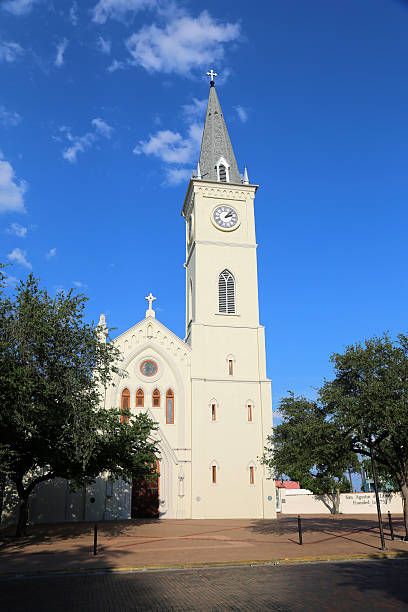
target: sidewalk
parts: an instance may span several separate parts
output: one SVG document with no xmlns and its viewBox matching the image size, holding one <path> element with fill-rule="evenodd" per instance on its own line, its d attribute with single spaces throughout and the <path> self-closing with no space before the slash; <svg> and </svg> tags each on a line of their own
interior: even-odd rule
<svg viewBox="0 0 408 612">
<path fill-rule="evenodd" d="M 297 520 L 295 516 L 283 516 L 276 520 L 138 520 L 126 522 L 100 523 L 98 527 L 98 554 L 93 556 L 93 524 L 85 523 L 34 526 L 30 528 L 28 537 L 20 540 L 11 540 L 9 532 L 0 532 L 0 575 L 58 572 L 93 571 L 100 569 L 116 571 L 128 571 L 145 568 L 181 567 L 224 564 L 229 565 L 262 562 L 275 562 L 284 563 L 330 559 L 374 558 L 384 556 L 379 549 L 379 530 L 374 516 L 312 516 L 302 517 L 303 533 L 303 546 L 298 543 Z M 386 538 L 386 553 L 391 556 L 408 555 L 408 543 L 399 540 L 391 541 L 388 526 L 384 523 Z M 394 518 L 394 532 L 403 535 L 402 516 Z"/>
</svg>

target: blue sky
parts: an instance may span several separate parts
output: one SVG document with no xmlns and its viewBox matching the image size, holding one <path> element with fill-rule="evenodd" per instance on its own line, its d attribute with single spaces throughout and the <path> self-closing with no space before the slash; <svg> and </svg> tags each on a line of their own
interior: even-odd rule
<svg viewBox="0 0 408 612">
<path fill-rule="evenodd" d="M 105 311 L 109 324 L 121 332 L 144 316 L 148 291 L 155 293 L 158 318 L 180 336 L 184 337 L 184 223 L 180 213 L 189 175 L 196 163 L 208 83 L 205 72 L 213 66 L 220 75 L 217 86 L 239 166 L 247 165 L 251 181 L 260 184 L 256 204 L 261 319 L 267 330 L 268 372 L 274 383 L 274 406 L 288 390 L 310 395 L 331 372 L 329 355 L 350 343 L 387 330 L 393 334 L 407 330 L 408 279 L 407 268 L 408 121 L 408 3 L 388 0 L 315 0 L 244 2 L 133 0 L 54 1 L 44 0 L 0 0 L 0 261 L 9 262 L 10 284 L 33 271 L 50 291 L 75 287 L 89 296 L 88 317 L 95 320 Z"/>
</svg>

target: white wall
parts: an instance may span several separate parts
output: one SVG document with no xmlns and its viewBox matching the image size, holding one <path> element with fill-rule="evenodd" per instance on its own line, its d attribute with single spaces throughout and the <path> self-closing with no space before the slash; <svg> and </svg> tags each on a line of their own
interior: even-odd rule
<svg viewBox="0 0 408 612">
<path fill-rule="evenodd" d="M 330 510 L 325 504 L 322 496 L 315 495 L 311 493 L 300 492 L 297 490 L 286 490 L 281 489 L 281 514 L 330 514 Z M 341 493 L 340 510 L 340 514 L 377 514 L 375 497 L 375 493 Z M 381 511 L 385 513 L 389 511 L 396 514 L 402 513 L 402 499 L 400 493 L 380 493 L 380 499 Z"/>
</svg>

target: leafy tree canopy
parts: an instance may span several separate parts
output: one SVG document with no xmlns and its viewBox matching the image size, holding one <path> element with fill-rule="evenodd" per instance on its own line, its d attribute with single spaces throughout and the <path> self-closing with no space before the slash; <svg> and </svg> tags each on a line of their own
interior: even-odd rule
<svg viewBox="0 0 408 612">
<path fill-rule="evenodd" d="M 387 473 L 392 481 L 397 483 L 403 497 L 406 534 L 408 538 L 408 336 L 401 334 L 394 341 L 387 334 L 367 340 L 364 344 L 350 345 L 342 355 L 337 353 L 332 356 L 335 369 L 335 380 L 326 382 L 320 393 L 321 400 L 326 406 L 342 435 L 351 440 L 351 448 L 365 456 L 372 454 L 379 465 L 383 478 Z"/>
<path fill-rule="evenodd" d="M 128 422 L 120 423 L 118 411 L 103 406 L 104 389 L 112 380 L 113 375 L 119 373 L 119 353 L 113 344 L 101 341 L 101 331 L 86 323 L 84 318 L 85 296 L 61 292 L 52 297 L 40 287 L 37 279 L 31 275 L 17 286 L 14 299 L 0 292 L 0 470 L 15 484 L 20 500 L 19 535 L 25 531 L 29 495 L 39 482 L 57 477 L 66 478 L 77 485 L 90 481 L 106 469 L 114 477 L 150 474 L 155 460 L 156 447 L 151 437 L 153 422 L 144 414 L 133 417 L 129 414 Z"/>
<path fill-rule="evenodd" d="M 274 474 L 279 477 L 285 475 L 296 481 L 300 482 L 302 487 L 309 489 L 314 493 L 323 495 L 323 499 L 332 512 L 338 512 L 339 500 L 339 492 L 350 490 L 350 484 L 344 476 L 345 470 L 357 468 L 357 458 L 355 453 L 351 451 L 349 442 L 331 420 L 327 410 L 321 403 L 308 400 L 304 396 L 297 397 L 292 393 L 287 397 L 282 399 L 279 406 L 282 422 L 274 428 L 273 432 L 268 439 L 264 460 Z"/>
</svg>

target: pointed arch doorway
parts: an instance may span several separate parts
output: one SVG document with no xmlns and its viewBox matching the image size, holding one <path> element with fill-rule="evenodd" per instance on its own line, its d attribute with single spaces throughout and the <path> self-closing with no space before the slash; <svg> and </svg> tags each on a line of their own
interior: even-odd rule
<svg viewBox="0 0 408 612">
<path fill-rule="evenodd" d="M 159 518 L 159 512 L 160 478 L 160 462 L 157 458 L 156 463 L 156 474 L 148 479 L 143 479 L 133 478 L 132 483 L 131 510 L 131 518 Z"/>
</svg>

